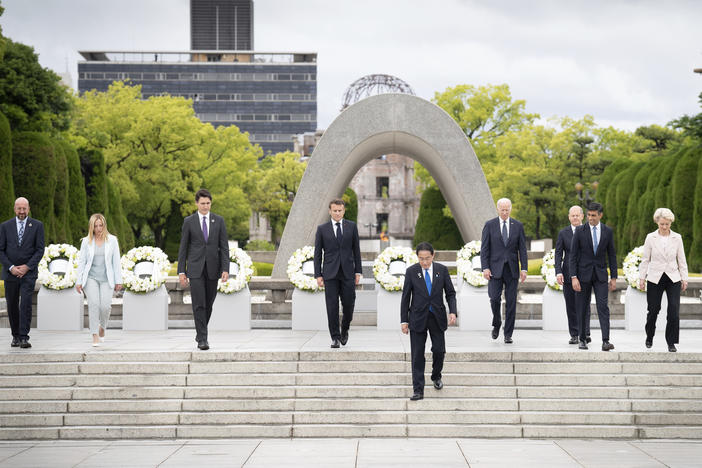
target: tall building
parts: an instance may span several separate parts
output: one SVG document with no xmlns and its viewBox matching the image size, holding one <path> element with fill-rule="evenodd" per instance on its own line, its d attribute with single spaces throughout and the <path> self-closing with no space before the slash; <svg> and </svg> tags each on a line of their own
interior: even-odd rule
<svg viewBox="0 0 702 468">
<path fill-rule="evenodd" d="M 254 50 L 253 17 L 253 0 L 190 0 L 191 30 L 191 50 Z"/>
</svg>

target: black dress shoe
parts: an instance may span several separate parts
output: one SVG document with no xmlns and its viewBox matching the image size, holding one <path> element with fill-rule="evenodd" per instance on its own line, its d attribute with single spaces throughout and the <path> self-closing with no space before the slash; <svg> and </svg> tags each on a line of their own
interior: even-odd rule
<svg viewBox="0 0 702 468">
<path fill-rule="evenodd" d="M 582 350 L 587 350 L 588 348 L 587 343 L 584 341 L 580 341 L 579 344 L 578 348 Z"/>
<path fill-rule="evenodd" d="M 500 327 L 493 327 L 492 334 L 491 333 L 492 339 L 498 339 L 496 338 L 500 335 L 499 334 Z"/>
<path fill-rule="evenodd" d="M 338 348 L 340 347 L 340 343 L 338 339 L 334 339 L 331 344 L 330 347 L 333 348 Z"/>
<path fill-rule="evenodd" d="M 668 351 L 671 352 L 676 352 L 677 350 L 674 344 L 672 344 L 668 346 Z"/>
<path fill-rule="evenodd" d="M 11 347 L 18 347 L 20 346 L 20 342 L 17 338 L 13 337 L 11 344 Z"/>
<path fill-rule="evenodd" d="M 645 342 L 646 349 L 647 348 L 651 348 L 652 346 L 652 339 L 648 339 L 648 337 Z"/>
<path fill-rule="evenodd" d="M 505 343 L 508 344 L 512 344 L 513 342 L 512 338 L 510 337 L 505 337 L 504 340 Z"/>
<path fill-rule="evenodd" d="M 345 346 L 347 344 L 348 340 L 348 329 L 341 331 L 340 343 Z"/>
<path fill-rule="evenodd" d="M 441 379 L 436 379 L 438 380 L 433 380 L 433 385 L 435 389 L 440 390 L 443 388 L 443 383 Z"/>
<path fill-rule="evenodd" d="M 30 348 L 32 346 L 27 339 L 20 339 L 19 344 L 20 348 L 25 348 L 23 349 Z"/>
<path fill-rule="evenodd" d="M 602 351 L 609 351 L 614 349 L 614 345 L 607 341 L 604 341 L 602 345 Z"/>
<path fill-rule="evenodd" d="M 569 342 L 567 343 L 572 344 L 578 344 L 579 342 L 578 338 L 575 336 L 571 336 Z"/>
<path fill-rule="evenodd" d="M 198 342 L 198 348 L 201 350 L 207 350 L 209 349 L 209 345 L 207 341 L 202 341 Z"/>
<path fill-rule="evenodd" d="M 588 334 L 586 337 L 586 342 L 589 343 L 592 341 L 591 338 L 590 334 L 589 336 Z"/>
<path fill-rule="evenodd" d="M 423 394 L 421 393 L 414 393 L 410 398 L 411 402 L 412 401 L 422 400 L 423 398 Z"/>
</svg>

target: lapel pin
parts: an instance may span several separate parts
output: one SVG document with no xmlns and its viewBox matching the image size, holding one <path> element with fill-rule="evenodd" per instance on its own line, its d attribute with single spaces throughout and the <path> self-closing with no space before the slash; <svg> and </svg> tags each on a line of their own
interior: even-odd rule
<svg viewBox="0 0 702 468">
<path fill-rule="evenodd" d="M 420 278 L 421 280 L 422 275 L 421 277 L 421 273 L 417 273 L 418 278 Z"/>
</svg>

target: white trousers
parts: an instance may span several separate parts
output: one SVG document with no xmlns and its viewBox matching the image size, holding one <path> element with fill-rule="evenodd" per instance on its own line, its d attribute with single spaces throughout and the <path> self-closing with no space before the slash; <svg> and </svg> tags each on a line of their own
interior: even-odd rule
<svg viewBox="0 0 702 468">
<path fill-rule="evenodd" d="M 89 327 L 92 334 L 98 334 L 99 326 L 106 330 L 111 310 L 111 303 L 113 291 L 108 282 L 99 282 L 92 278 L 88 278 L 84 286 L 84 290 L 88 301 L 89 321 Z"/>
</svg>

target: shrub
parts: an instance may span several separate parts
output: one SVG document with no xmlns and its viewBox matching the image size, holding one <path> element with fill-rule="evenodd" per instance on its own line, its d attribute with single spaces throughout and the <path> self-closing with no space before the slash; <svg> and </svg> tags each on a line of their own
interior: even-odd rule
<svg viewBox="0 0 702 468">
<path fill-rule="evenodd" d="M 414 245 L 425 241 L 431 243 L 436 250 L 455 250 L 460 249 L 463 245 L 463 240 L 454 219 L 450 217 L 445 216 L 443 210 L 447 205 L 440 191 L 437 187 L 429 187 L 425 191 L 421 199 L 419 212 L 415 230 Z"/>
<path fill-rule="evenodd" d="M 12 140 L 10 127 L 8 119 L 0 112 L 0 220 L 10 219 L 14 214 L 14 203 L 15 197 L 13 180 L 12 157 Z"/>
</svg>

